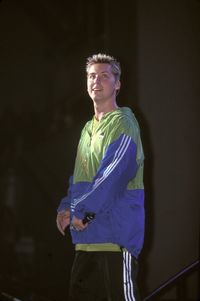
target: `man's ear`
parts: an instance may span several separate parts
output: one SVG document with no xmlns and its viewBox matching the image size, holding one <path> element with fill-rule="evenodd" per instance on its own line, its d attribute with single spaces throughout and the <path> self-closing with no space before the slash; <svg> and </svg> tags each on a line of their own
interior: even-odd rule
<svg viewBox="0 0 200 301">
<path fill-rule="evenodd" d="M 121 85 L 121 84 L 120 80 L 117 80 L 115 84 L 115 89 L 119 92 Z"/>
</svg>

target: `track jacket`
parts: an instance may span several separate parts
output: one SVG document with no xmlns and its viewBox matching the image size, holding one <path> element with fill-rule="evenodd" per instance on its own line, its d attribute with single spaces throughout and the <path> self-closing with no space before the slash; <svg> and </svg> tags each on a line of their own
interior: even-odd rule
<svg viewBox="0 0 200 301">
<path fill-rule="evenodd" d="M 104 115 L 101 121 L 97 122 L 94 116 L 91 121 L 87 122 L 82 131 L 78 147 L 73 177 L 71 177 L 67 196 L 62 199 L 57 211 L 59 212 L 71 207 L 71 218 L 75 215 L 78 219 L 83 219 L 88 212 L 95 213 L 95 217 L 83 231 L 77 231 L 71 228 L 72 240 L 74 244 L 87 244 L 110 243 L 116 244 L 127 249 L 131 254 L 137 258 L 142 248 L 144 236 L 144 198 L 143 175 L 143 164 L 144 158 L 138 123 L 134 115 L 130 109 L 126 107 L 122 107 L 115 110 Z"/>
</svg>

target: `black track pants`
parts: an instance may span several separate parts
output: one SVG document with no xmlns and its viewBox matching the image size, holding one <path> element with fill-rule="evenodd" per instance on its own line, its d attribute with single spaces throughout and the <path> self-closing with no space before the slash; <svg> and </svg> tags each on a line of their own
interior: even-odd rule
<svg viewBox="0 0 200 301">
<path fill-rule="evenodd" d="M 69 301 L 136 301 L 140 300 L 139 297 L 136 282 L 137 270 L 138 268 L 136 259 L 130 255 L 130 253 L 124 251 L 120 252 L 91 252 L 77 251 L 75 257 L 72 269 L 71 276 L 69 296 Z"/>
</svg>

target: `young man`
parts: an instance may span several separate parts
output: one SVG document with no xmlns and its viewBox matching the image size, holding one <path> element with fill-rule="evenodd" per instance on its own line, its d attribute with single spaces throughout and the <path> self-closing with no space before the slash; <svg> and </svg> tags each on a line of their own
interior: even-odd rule
<svg viewBox="0 0 200 301">
<path fill-rule="evenodd" d="M 65 228 L 70 225 L 72 240 L 75 245 L 76 253 L 71 276 L 69 297 L 70 301 L 139 301 L 139 296 L 136 284 L 137 264 L 137 259 L 142 248 L 144 236 L 144 198 L 143 175 L 143 164 L 144 158 L 138 123 L 134 115 L 130 109 L 125 107 L 117 107 L 116 96 L 120 89 L 120 80 L 121 70 L 120 65 L 113 57 L 103 54 L 98 54 L 88 58 L 86 67 L 87 77 L 87 89 L 94 106 L 94 115 L 91 121 L 87 122 L 82 131 L 78 147 L 73 176 L 70 180 L 68 195 L 62 199 L 58 208 L 57 221 L 57 226 L 60 232 L 64 235 Z"/>
</svg>

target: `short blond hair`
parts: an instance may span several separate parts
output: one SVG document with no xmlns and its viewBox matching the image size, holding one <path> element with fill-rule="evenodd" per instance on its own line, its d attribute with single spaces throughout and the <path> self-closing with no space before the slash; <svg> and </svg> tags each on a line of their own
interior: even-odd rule
<svg viewBox="0 0 200 301">
<path fill-rule="evenodd" d="M 112 56 L 100 53 L 99 54 L 95 54 L 90 57 L 87 58 L 86 66 L 86 70 L 87 74 L 88 74 L 90 67 L 94 64 L 105 63 L 110 65 L 112 69 L 112 72 L 116 79 L 116 80 L 120 80 L 121 72 L 121 67 L 119 62 Z"/>
</svg>

